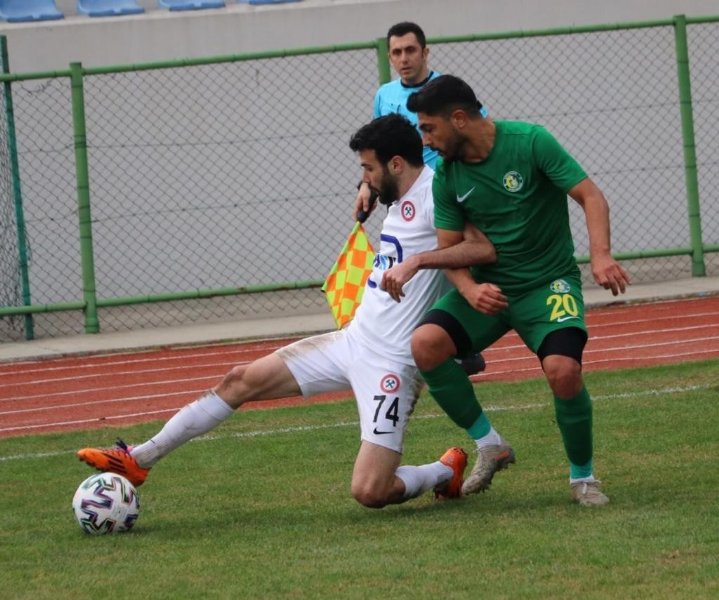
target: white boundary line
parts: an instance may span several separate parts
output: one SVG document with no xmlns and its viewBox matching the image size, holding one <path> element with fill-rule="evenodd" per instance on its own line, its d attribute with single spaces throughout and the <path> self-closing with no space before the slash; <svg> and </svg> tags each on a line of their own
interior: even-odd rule
<svg viewBox="0 0 719 600">
<path fill-rule="evenodd" d="M 8 410 L 0 410 L 0 416 L 54 411 L 82 407 L 88 407 L 161 398 L 180 398 L 205 392 L 208 388 L 198 388 L 150 394 L 100 399 L 46 406 Z M 583 361 L 584 366 L 608 363 L 672 359 L 708 355 L 713 356 L 713 351 L 700 350 L 692 352 L 674 353 L 668 355 L 616 357 Z M 487 381 L 493 381 L 494 377 L 519 373 L 541 373 L 541 369 L 532 355 L 521 357 L 502 359 L 502 363 L 513 363 L 530 360 L 536 363 L 529 367 L 521 368 L 517 367 L 493 371 L 487 374 Z M 152 386 L 182 382 L 195 382 L 207 379 L 218 379 L 215 375 L 184 380 L 174 380 L 105 388 L 98 388 L 91 390 L 60 392 L 52 395 L 56 397 L 89 392 L 100 392 L 110 389 L 114 391 L 125 387 Z M 98 421 L 96 416 L 95 418 L 55 423 L 0 428 L 0 432 L 17 431 L 42 428 L 50 426 L 60 426 L 93 422 Z M 117 419 L 175 411 L 180 407 L 147 412 L 105 416 L 104 420 Z M 47 395 L 32 396 L 0 399 L 0 405 L 4 402 L 28 400 L 47 397 Z M 602 353 L 617 350 L 616 347 L 611 349 L 590 351 L 584 354 Z M 471 378 L 474 383 L 482 380 L 481 375 Z M 671 343 L 660 343 L 652 346 L 674 345 Z M 702 340 L 686 340 L 686 342 L 694 342 Z M 626 349 L 638 348 L 629 345 Z M 719 338 L 701 338 L 703 340 Z"/>
<path fill-rule="evenodd" d="M 181 370 L 217 367 L 219 374 L 181 379 L 172 378 L 155 381 L 98 387 L 47 393 L 0 398 L 0 403 L 21 402 L 41 398 L 71 396 L 88 393 L 99 393 L 109 390 L 115 391 L 131 388 L 170 385 L 208 380 L 219 381 L 226 371 L 219 367 L 249 364 L 249 360 L 236 363 L 222 363 L 185 366 L 170 369 L 164 368 L 131 372 L 114 373 L 115 376 L 167 371 L 177 369 Z M 591 355 L 618 351 L 647 350 L 670 346 L 670 347 L 702 342 L 711 342 L 719 340 L 719 336 L 700 337 L 647 344 L 629 344 L 622 346 L 613 346 L 605 348 L 588 348 L 584 353 L 584 364 L 589 365 L 608 360 L 590 360 Z M 494 356 L 508 350 L 527 349 L 522 343 L 517 345 L 486 349 L 483 353 L 489 362 L 512 362 L 537 359 L 527 350 L 524 356 L 504 358 Z M 693 352 L 656 356 L 641 356 L 635 355 L 630 358 L 619 357 L 611 360 L 623 361 L 630 360 L 682 357 L 689 355 L 712 355 L 714 348 L 704 349 Z M 131 400 L 155 397 L 155 395 L 116 399 L 96 400 L 68 405 L 57 406 L 51 408 L 61 408 L 73 406 L 90 405 L 105 402 L 115 402 L 119 400 Z M 10 384 L 25 387 L 69 380 L 74 381 L 85 377 L 79 376 L 72 378 L 62 378 L 39 380 L 24 384 Z M 595 340 L 606 340 L 625 337 L 637 338 L 637 333 L 629 333 L 610 336 L 591 338 Z M 0 415 L 41 410 L 45 410 L 49 407 L 38 409 L 27 409 L 0 413 Z M 487 375 L 501 374 L 508 371 L 493 371 Z M 164 395 L 178 394 L 183 392 L 168 392 Z M 102 377 L 99 375 L 92 375 L 89 377 Z"/>
<path fill-rule="evenodd" d="M 250 438 L 277 435 L 288 433 L 302 433 L 358 425 L 359 421 L 345 421 L 324 425 L 316 425 L 289 427 L 265 430 L 201 436 L 192 440 L 194 442 L 212 441 L 236 438 Z M 709 389 L 711 384 L 680 387 L 671 387 L 624 393 L 597 396 L 593 397 L 593 402 L 621 399 L 626 399 L 649 396 L 660 396 L 699 390 Z M 0 456 L 0 463 L 17 460 L 27 460 L 68 455 L 77 452 L 74 450 L 37 453 L 31 453 L 7 456 Z M 549 402 L 524 405 L 512 405 L 504 407 L 488 406 L 483 409 L 489 412 L 499 412 L 532 410 L 548 406 Z M 445 414 L 432 414 L 412 417 L 412 419 L 432 419 L 445 417 Z M 155 411 L 159 413 L 167 411 Z"/>
</svg>

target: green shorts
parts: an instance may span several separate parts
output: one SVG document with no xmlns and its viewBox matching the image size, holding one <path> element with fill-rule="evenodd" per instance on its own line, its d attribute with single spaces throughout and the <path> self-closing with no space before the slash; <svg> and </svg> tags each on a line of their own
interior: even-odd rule
<svg viewBox="0 0 719 600">
<path fill-rule="evenodd" d="M 585 312 L 580 276 L 568 275 L 521 294 L 508 296 L 509 307 L 495 315 L 487 315 L 472 308 L 456 289 L 451 290 L 434 304 L 432 310 L 441 310 L 451 315 L 461 325 L 470 341 L 474 352 L 482 351 L 511 330 L 515 330 L 530 350 L 536 354 L 546 336 L 553 331 L 571 327 L 578 328 L 586 333 Z"/>
</svg>

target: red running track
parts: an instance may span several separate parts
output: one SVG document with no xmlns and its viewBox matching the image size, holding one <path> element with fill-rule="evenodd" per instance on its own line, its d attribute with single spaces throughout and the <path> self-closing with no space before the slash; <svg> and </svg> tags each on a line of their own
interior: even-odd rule
<svg viewBox="0 0 719 600">
<path fill-rule="evenodd" d="M 178 409 L 214 385 L 234 365 L 251 361 L 290 341 L 286 339 L 247 343 L 237 343 L 85 356 L 72 356 L 31 361 L 0 363 L 0 437 L 108 426 L 121 426 L 158 419 L 165 420 Z M 584 370 L 616 369 L 719 358 L 719 295 L 698 298 L 643 304 L 621 304 L 590 310 L 587 316 L 590 338 L 584 353 Z M 487 370 L 473 379 L 477 381 L 506 381 L 541 376 L 538 360 L 524 346 L 516 334 L 511 333 L 483 353 L 488 363 Z M 276 401 L 246 404 L 244 410 L 300 403 L 300 397 Z M 330 401 L 348 396 L 344 394 L 322 395 L 312 401 Z"/>
</svg>

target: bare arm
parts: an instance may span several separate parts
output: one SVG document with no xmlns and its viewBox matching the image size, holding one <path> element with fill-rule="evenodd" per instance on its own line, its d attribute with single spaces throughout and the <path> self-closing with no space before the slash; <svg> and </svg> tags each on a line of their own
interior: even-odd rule
<svg viewBox="0 0 719 600">
<path fill-rule="evenodd" d="M 507 300 L 498 286 L 490 283 L 477 283 L 472 276 L 468 268 L 445 268 L 445 273 L 448 279 L 474 309 L 487 314 L 495 314 L 508 306 Z M 441 249 L 452 244 L 456 236 L 450 235 L 457 232 L 449 232 L 445 230 L 438 230 L 438 244 Z M 463 234 L 465 239 L 470 238 L 477 234 L 484 236 L 481 232 L 469 223 Z"/>
<path fill-rule="evenodd" d="M 387 270 L 383 275 L 381 286 L 398 302 L 403 295 L 402 288 L 420 269 L 445 269 L 449 279 L 477 310 L 493 310 L 497 303 L 496 295 L 503 297 L 497 287 L 490 284 L 477 284 L 469 273 L 468 267 L 474 264 L 488 264 L 496 261 L 496 253 L 493 245 L 485 235 L 471 224 L 467 224 L 463 232 L 441 229 L 437 229 L 438 241 L 438 249 L 413 256 Z"/>
<path fill-rule="evenodd" d="M 475 264 L 493 262 L 496 258 L 494 247 L 488 239 L 482 233 L 475 229 L 471 235 L 465 236 L 464 232 L 445 230 L 438 230 L 438 249 L 421 253 L 408 257 L 402 262 L 395 265 L 384 272 L 380 287 L 389 293 L 391 297 L 397 301 L 404 295 L 402 288 L 420 269 L 456 269 Z"/>
<path fill-rule="evenodd" d="M 494 246 L 486 236 L 474 226 L 468 223 L 463 232 L 438 229 L 438 249 L 418 254 L 408 258 L 416 267 L 413 274 L 420 269 L 450 269 L 465 268 L 475 264 L 489 264 L 496 261 L 496 252 Z"/>
<path fill-rule="evenodd" d="M 609 214 L 609 206 L 602 192 L 590 178 L 587 178 L 569 190 L 569 196 L 575 200 L 584 210 L 589 239 L 591 265 L 593 277 L 598 285 L 610 290 L 614 296 L 625 292 L 626 286 L 631 283 L 628 274 L 624 269 L 611 255 L 611 246 Z"/>
</svg>

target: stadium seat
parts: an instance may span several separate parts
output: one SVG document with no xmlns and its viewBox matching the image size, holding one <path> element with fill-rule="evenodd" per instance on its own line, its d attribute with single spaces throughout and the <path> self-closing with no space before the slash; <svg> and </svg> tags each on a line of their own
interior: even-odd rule
<svg viewBox="0 0 719 600">
<path fill-rule="evenodd" d="M 220 8 L 225 7 L 225 0 L 158 0 L 159 6 L 166 8 L 172 11 L 199 10 L 203 9 Z"/>
<path fill-rule="evenodd" d="M 77 0 L 77 14 L 94 17 L 118 16 L 144 13 L 144 8 L 137 4 L 136 0 Z"/>
<path fill-rule="evenodd" d="M 0 19 L 9 22 L 21 22 L 64 19 L 64 16 L 57 8 L 54 0 L 0 0 Z"/>
<path fill-rule="evenodd" d="M 302 1 L 300 0 L 248 0 L 247 4 L 254 5 L 265 5 L 278 4 Z"/>
</svg>

